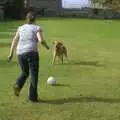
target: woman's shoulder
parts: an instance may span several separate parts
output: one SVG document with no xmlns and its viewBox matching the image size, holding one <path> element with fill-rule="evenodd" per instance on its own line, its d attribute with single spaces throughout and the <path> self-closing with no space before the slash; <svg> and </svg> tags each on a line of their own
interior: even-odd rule
<svg viewBox="0 0 120 120">
<path fill-rule="evenodd" d="M 40 28 L 42 27 L 38 24 L 34 24 L 34 27 L 38 30 L 42 29 Z"/>
<path fill-rule="evenodd" d="M 28 25 L 26 24 L 22 24 L 17 27 L 20 28 Z"/>
<path fill-rule="evenodd" d="M 40 25 L 36 23 L 37 24 L 33 24 L 35 25 L 33 26 L 40 27 Z"/>
</svg>

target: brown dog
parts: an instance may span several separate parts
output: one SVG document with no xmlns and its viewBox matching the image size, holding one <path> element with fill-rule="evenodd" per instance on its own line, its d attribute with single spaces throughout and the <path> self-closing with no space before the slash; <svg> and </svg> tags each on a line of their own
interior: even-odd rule
<svg viewBox="0 0 120 120">
<path fill-rule="evenodd" d="M 57 40 L 53 42 L 54 47 L 53 50 L 54 48 L 53 55 L 53 59 L 52 64 L 54 64 L 57 56 L 59 59 L 62 63 L 63 65 L 63 57 L 65 56 L 67 59 L 67 50 L 62 41 L 58 40 Z"/>
</svg>

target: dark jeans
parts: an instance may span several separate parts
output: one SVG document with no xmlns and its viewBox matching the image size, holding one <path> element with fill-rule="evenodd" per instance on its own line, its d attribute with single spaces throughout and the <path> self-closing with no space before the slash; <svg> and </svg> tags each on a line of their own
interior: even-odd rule
<svg viewBox="0 0 120 120">
<path fill-rule="evenodd" d="M 23 54 L 18 56 L 19 63 L 22 71 L 21 75 L 19 76 L 16 82 L 16 83 L 20 89 L 21 90 L 24 85 L 25 82 L 29 75 L 29 71 L 31 74 L 30 88 L 29 91 L 29 99 L 35 101 L 33 100 L 37 100 L 38 96 L 37 87 L 38 83 L 38 79 L 39 65 L 39 56 L 37 52 L 27 52 L 29 53 L 25 53 Z"/>
</svg>

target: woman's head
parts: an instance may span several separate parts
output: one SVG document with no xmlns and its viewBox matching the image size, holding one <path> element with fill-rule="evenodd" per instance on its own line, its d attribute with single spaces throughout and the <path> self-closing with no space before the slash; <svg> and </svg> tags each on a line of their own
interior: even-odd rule
<svg viewBox="0 0 120 120">
<path fill-rule="evenodd" d="M 36 18 L 36 17 L 35 13 L 30 11 L 30 12 L 27 13 L 26 17 L 27 23 L 29 23 L 30 24 L 35 22 Z"/>
</svg>

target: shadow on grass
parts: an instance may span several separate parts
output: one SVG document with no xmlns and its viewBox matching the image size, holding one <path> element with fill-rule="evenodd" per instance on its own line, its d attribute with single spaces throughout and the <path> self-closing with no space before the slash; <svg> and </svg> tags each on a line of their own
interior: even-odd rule
<svg viewBox="0 0 120 120">
<path fill-rule="evenodd" d="M 9 43 L 0 43 L 0 47 L 8 47 L 12 44 Z"/>
<path fill-rule="evenodd" d="M 58 83 L 54 85 L 51 86 L 58 87 L 71 87 L 71 85 L 67 84 L 62 84 Z"/>
<path fill-rule="evenodd" d="M 90 66 L 101 67 L 105 67 L 105 65 L 100 63 L 99 61 L 79 61 L 75 60 L 77 61 L 72 60 L 71 61 L 67 61 L 69 62 L 62 64 L 65 65 L 79 65 Z"/>
<path fill-rule="evenodd" d="M 16 61 L 11 61 L 9 64 L 7 60 L 0 60 L 0 68 L 7 68 L 15 66 L 17 63 Z"/>
<path fill-rule="evenodd" d="M 90 103 L 88 102 L 93 102 L 108 103 L 120 103 L 120 99 L 106 98 L 92 97 L 85 97 L 79 96 L 81 97 L 77 97 L 65 98 L 53 100 L 41 100 L 43 101 L 40 100 L 39 102 L 50 104 L 59 104 L 72 103 L 76 103 L 81 102 L 79 103 L 83 102 Z"/>
</svg>

